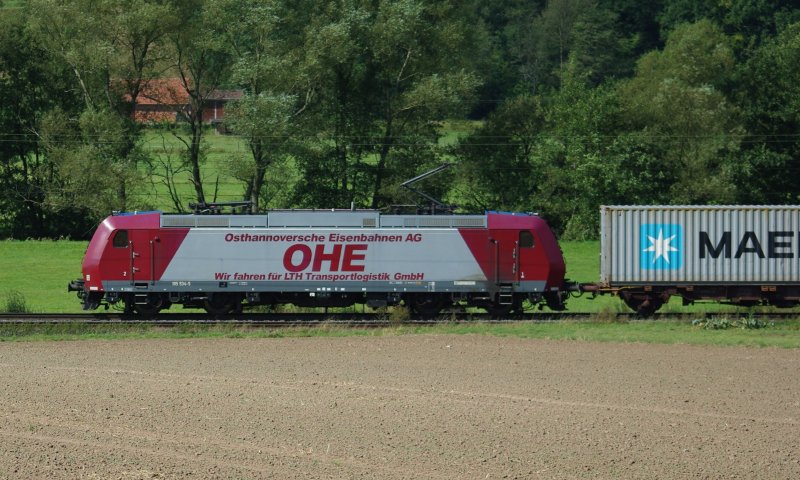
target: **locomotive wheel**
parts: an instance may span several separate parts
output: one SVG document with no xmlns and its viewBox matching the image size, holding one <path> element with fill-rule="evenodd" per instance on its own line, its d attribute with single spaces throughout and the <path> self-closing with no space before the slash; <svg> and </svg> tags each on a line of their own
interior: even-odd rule
<svg viewBox="0 0 800 480">
<path fill-rule="evenodd" d="M 514 309 L 514 305 L 509 305 L 491 304 L 491 305 L 484 307 L 488 314 L 489 314 L 493 317 L 498 318 L 503 317 L 510 314 Z"/>
<path fill-rule="evenodd" d="M 169 302 L 165 300 L 162 295 L 155 293 L 151 293 L 147 295 L 147 303 L 134 303 L 132 306 L 134 312 L 138 315 L 144 317 L 152 317 L 158 314 L 163 309 L 169 307 Z"/>
<path fill-rule="evenodd" d="M 425 317 L 432 317 L 438 315 L 447 302 L 447 299 L 441 295 L 420 293 L 421 294 L 413 294 L 406 298 L 406 302 L 415 313 Z"/>
<path fill-rule="evenodd" d="M 520 311 L 521 309 L 521 302 L 518 298 L 514 298 L 513 304 L 500 304 L 495 302 L 488 304 L 483 307 L 491 316 L 497 318 L 501 318 L 507 316 L 513 312 Z"/>
<path fill-rule="evenodd" d="M 234 295 L 222 293 L 211 293 L 205 301 L 204 300 L 203 307 L 208 314 L 215 315 L 224 315 L 232 312 L 238 310 L 237 305 L 241 305 L 240 300 Z"/>
<path fill-rule="evenodd" d="M 545 301 L 548 307 L 549 308 L 554 311 L 562 311 L 566 310 L 565 300 L 567 298 L 564 294 L 564 292 L 548 292 L 544 294 Z"/>
</svg>

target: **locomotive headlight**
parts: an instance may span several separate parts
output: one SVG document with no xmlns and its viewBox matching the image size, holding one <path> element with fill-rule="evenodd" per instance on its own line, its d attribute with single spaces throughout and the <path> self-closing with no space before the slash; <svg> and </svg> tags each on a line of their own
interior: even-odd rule
<svg viewBox="0 0 800 480">
<path fill-rule="evenodd" d="M 90 274 L 86 274 L 86 280 L 88 283 L 91 279 L 91 275 Z"/>
</svg>

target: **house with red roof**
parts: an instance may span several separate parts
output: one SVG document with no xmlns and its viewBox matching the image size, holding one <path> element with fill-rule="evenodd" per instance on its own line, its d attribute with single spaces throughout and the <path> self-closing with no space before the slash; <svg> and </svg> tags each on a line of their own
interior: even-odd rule
<svg viewBox="0 0 800 480">
<path fill-rule="evenodd" d="M 160 122 L 174 123 L 180 121 L 182 117 L 181 112 L 189 112 L 191 107 L 189 95 L 179 78 L 165 78 L 163 79 L 153 79 L 147 82 L 141 91 L 133 108 L 132 113 L 134 119 L 141 123 Z M 202 119 L 204 123 L 219 125 L 224 122 L 225 108 L 228 102 L 240 99 L 243 95 L 243 90 L 213 90 L 203 104 Z"/>
</svg>

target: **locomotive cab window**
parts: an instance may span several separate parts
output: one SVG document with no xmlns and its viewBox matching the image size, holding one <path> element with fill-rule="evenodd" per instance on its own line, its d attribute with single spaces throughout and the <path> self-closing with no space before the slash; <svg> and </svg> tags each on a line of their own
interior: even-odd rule
<svg viewBox="0 0 800 480">
<path fill-rule="evenodd" d="M 520 231 L 519 236 L 519 244 L 520 248 L 530 248 L 534 247 L 534 237 L 530 231 Z"/>
<path fill-rule="evenodd" d="M 128 230 L 120 230 L 115 233 L 113 239 L 112 244 L 114 248 L 127 248 L 129 243 L 128 236 Z"/>
</svg>

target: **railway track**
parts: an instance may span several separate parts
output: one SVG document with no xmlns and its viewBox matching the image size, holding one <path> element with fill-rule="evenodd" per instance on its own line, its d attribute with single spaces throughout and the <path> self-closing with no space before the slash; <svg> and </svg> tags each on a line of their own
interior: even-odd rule
<svg viewBox="0 0 800 480">
<path fill-rule="evenodd" d="M 616 313 L 612 316 L 593 313 L 574 312 L 570 313 L 544 312 L 518 314 L 502 318 L 494 318 L 488 314 L 480 314 L 460 312 L 450 312 L 434 318 L 425 318 L 413 315 L 406 319 L 398 320 L 385 314 L 363 313 L 251 313 L 215 316 L 204 313 L 180 313 L 162 314 L 147 318 L 117 313 L 71 314 L 30 314 L 8 313 L 0 314 L 0 324 L 92 324 L 101 325 L 124 324 L 142 324 L 168 327 L 188 324 L 207 325 L 219 324 L 261 327 L 290 327 L 332 325 L 346 327 L 382 327 L 394 325 L 426 325 L 446 323 L 468 323 L 473 322 L 496 323 L 574 321 L 614 320 L 619 321 L 666 320 L 691 321 L 699 319 L 721 318 L 738 319 L 754 318 L 764 321 L 784 321 L 800 318 L 798 312 L 773 313 L 721 312 L 673 313 L 656 314 L 644 319 L 633 313 Z"/>
</svg>

